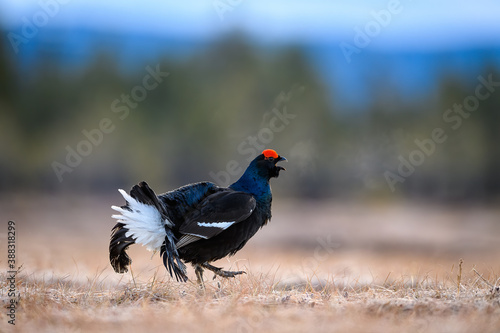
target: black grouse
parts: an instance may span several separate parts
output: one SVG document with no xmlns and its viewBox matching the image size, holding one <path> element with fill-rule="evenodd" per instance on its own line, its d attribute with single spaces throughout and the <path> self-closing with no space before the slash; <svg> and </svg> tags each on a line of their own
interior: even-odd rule
<svg viewBox="0 0 500 333">
<path fill-rule="evenodd" d="M 252 161 L 239 180 L 228 187 L 220 187 L 210 182 L 201 182 L 187 185 L 157 196 L 144 180 L 130 190 L 130 195 L 119 189 L 127 204 L 120 207 L 112 206 L 119 214 L 111 216 L 119 221 L 112 229 L 111 239 L 109 249 L 110 263 L 117 273 L 127 273 L 131 260 L 126 251 L 129 246 L 135 243 L 141 244 L 151 251 L 159 251 L 165 265 L 171 276 L 175 276 L 178 281 L 187 281 L 186 268 L 182 261 L 193 264 L 199 284 L 203 282 L 203 269 L 207 269 L 222 277 L 232 277 L 245 272 L 241 271 L 225 271 L 210 264 L 211 262 L 233 254 L 240 250 L 253 235 L 270 220 L 272 195 L 269 180 L 274 177 L 278 177 L 281 170 L 286 170 L 276 162 L 287 160 L 271 149 L 266 149 Z"/>
</svg>

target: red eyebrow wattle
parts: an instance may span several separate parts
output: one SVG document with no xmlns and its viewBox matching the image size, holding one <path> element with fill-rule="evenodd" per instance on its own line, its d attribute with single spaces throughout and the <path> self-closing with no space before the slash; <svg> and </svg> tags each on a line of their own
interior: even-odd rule
<svg viewBox="0 0 500 333">
<path fill-rule="evenodd" d="M 277 157 L 279 156 L 275 150 L 271 149 L 266 149 L 261 153 L 267 158 L 271 157 L 275 158 L 279 158 Z"/>
</svg>

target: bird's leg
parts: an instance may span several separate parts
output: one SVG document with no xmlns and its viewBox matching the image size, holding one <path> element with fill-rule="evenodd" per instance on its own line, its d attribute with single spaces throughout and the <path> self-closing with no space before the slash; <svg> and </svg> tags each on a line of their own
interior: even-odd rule
<svg viewBox="0 0 500 333">
<path fill-rule="evenodd" d="M 205 289 L 203 278 L 203 269 L 199 264 L 195 264 L 194 266 L 196 275 L 197 277 L 197 281 L 199 285 L 202 289 Z"/>
<path fill-rule="evenodd" d="M 237 275 L 245 273 L 246 275 L 246 272 L 244 271 L 225 271 L 220 268 L 214 266 L 209 264 L 210 263 L 204 262 L 206 263 L 201 264 L 201 266 L 213 272 L 214 272 L 214 274 L 225 278 L 234 277 Z"/>
</svg>

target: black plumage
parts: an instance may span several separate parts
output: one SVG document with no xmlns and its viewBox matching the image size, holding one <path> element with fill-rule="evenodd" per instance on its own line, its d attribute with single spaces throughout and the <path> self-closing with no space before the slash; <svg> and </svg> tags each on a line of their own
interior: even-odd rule
<svg viewBox="0 0 500 333">
<path fill-rule="evenodd" d="M 128 203 L 123 207 L 112 207 L 122 215 L 113 215 L 119 220 L 112 230 L 110 246 L 110 262 L 116 272 L 121 273 L 126 272 L 131 261 L 125 250 L 132 244 L 140 243 L 152 250 L 159 250 L 166 268 L 178 280 L 187 281 L 185 266 L 182 261 L 192 264 L 195 268 L 198 280 L 202 281 L 203 268 L 209 269 L 221 276 L 227 277 L 234 276 L 243 272 L 226 272 L 209 264 L 211 262 L 233 254 L 240 250 L 255 233 L 270 220 L 272 195 L 268 180 L 278 176 L 283 167 L 277 165 L 278 161 L 287 160 L 268 148 L 253 160 L 239 180 L 226 188 L 218 186 L 210 182 L 203 182 L 187 185 L 172 191 L 157 196 L 146 182 L 142 182 L 132 188 L 129 197 L 125 192 L 121 191 Z"/>
</svg>

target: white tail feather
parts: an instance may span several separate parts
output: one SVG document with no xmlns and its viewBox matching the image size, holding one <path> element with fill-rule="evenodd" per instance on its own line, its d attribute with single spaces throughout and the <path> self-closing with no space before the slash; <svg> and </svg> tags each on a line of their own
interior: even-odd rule
<svg viewBox="0 0 500 333">
<path fill-rule="evenodd" d="M 167 219 L 163 220 L 160 213 L 155 207 L 139 202 L 133 198 L 123 190 L 119 188 L 119 191 L 127 202 L 129 210 L 121 208 L 122 207 L 112 206 L 111 208 L 121 214 L 112 215 L 112 217 L 118 220 L 118 222 L 123 223 L 128 230 L 125 236 L 134 238 L 136 243 L 142 244 L 144 246 L 150 251 L 159 251 L 161 246 L 165 240 L 166 235 L 165 225 L 169 226 L 173 224 Z"/>
</svg>

